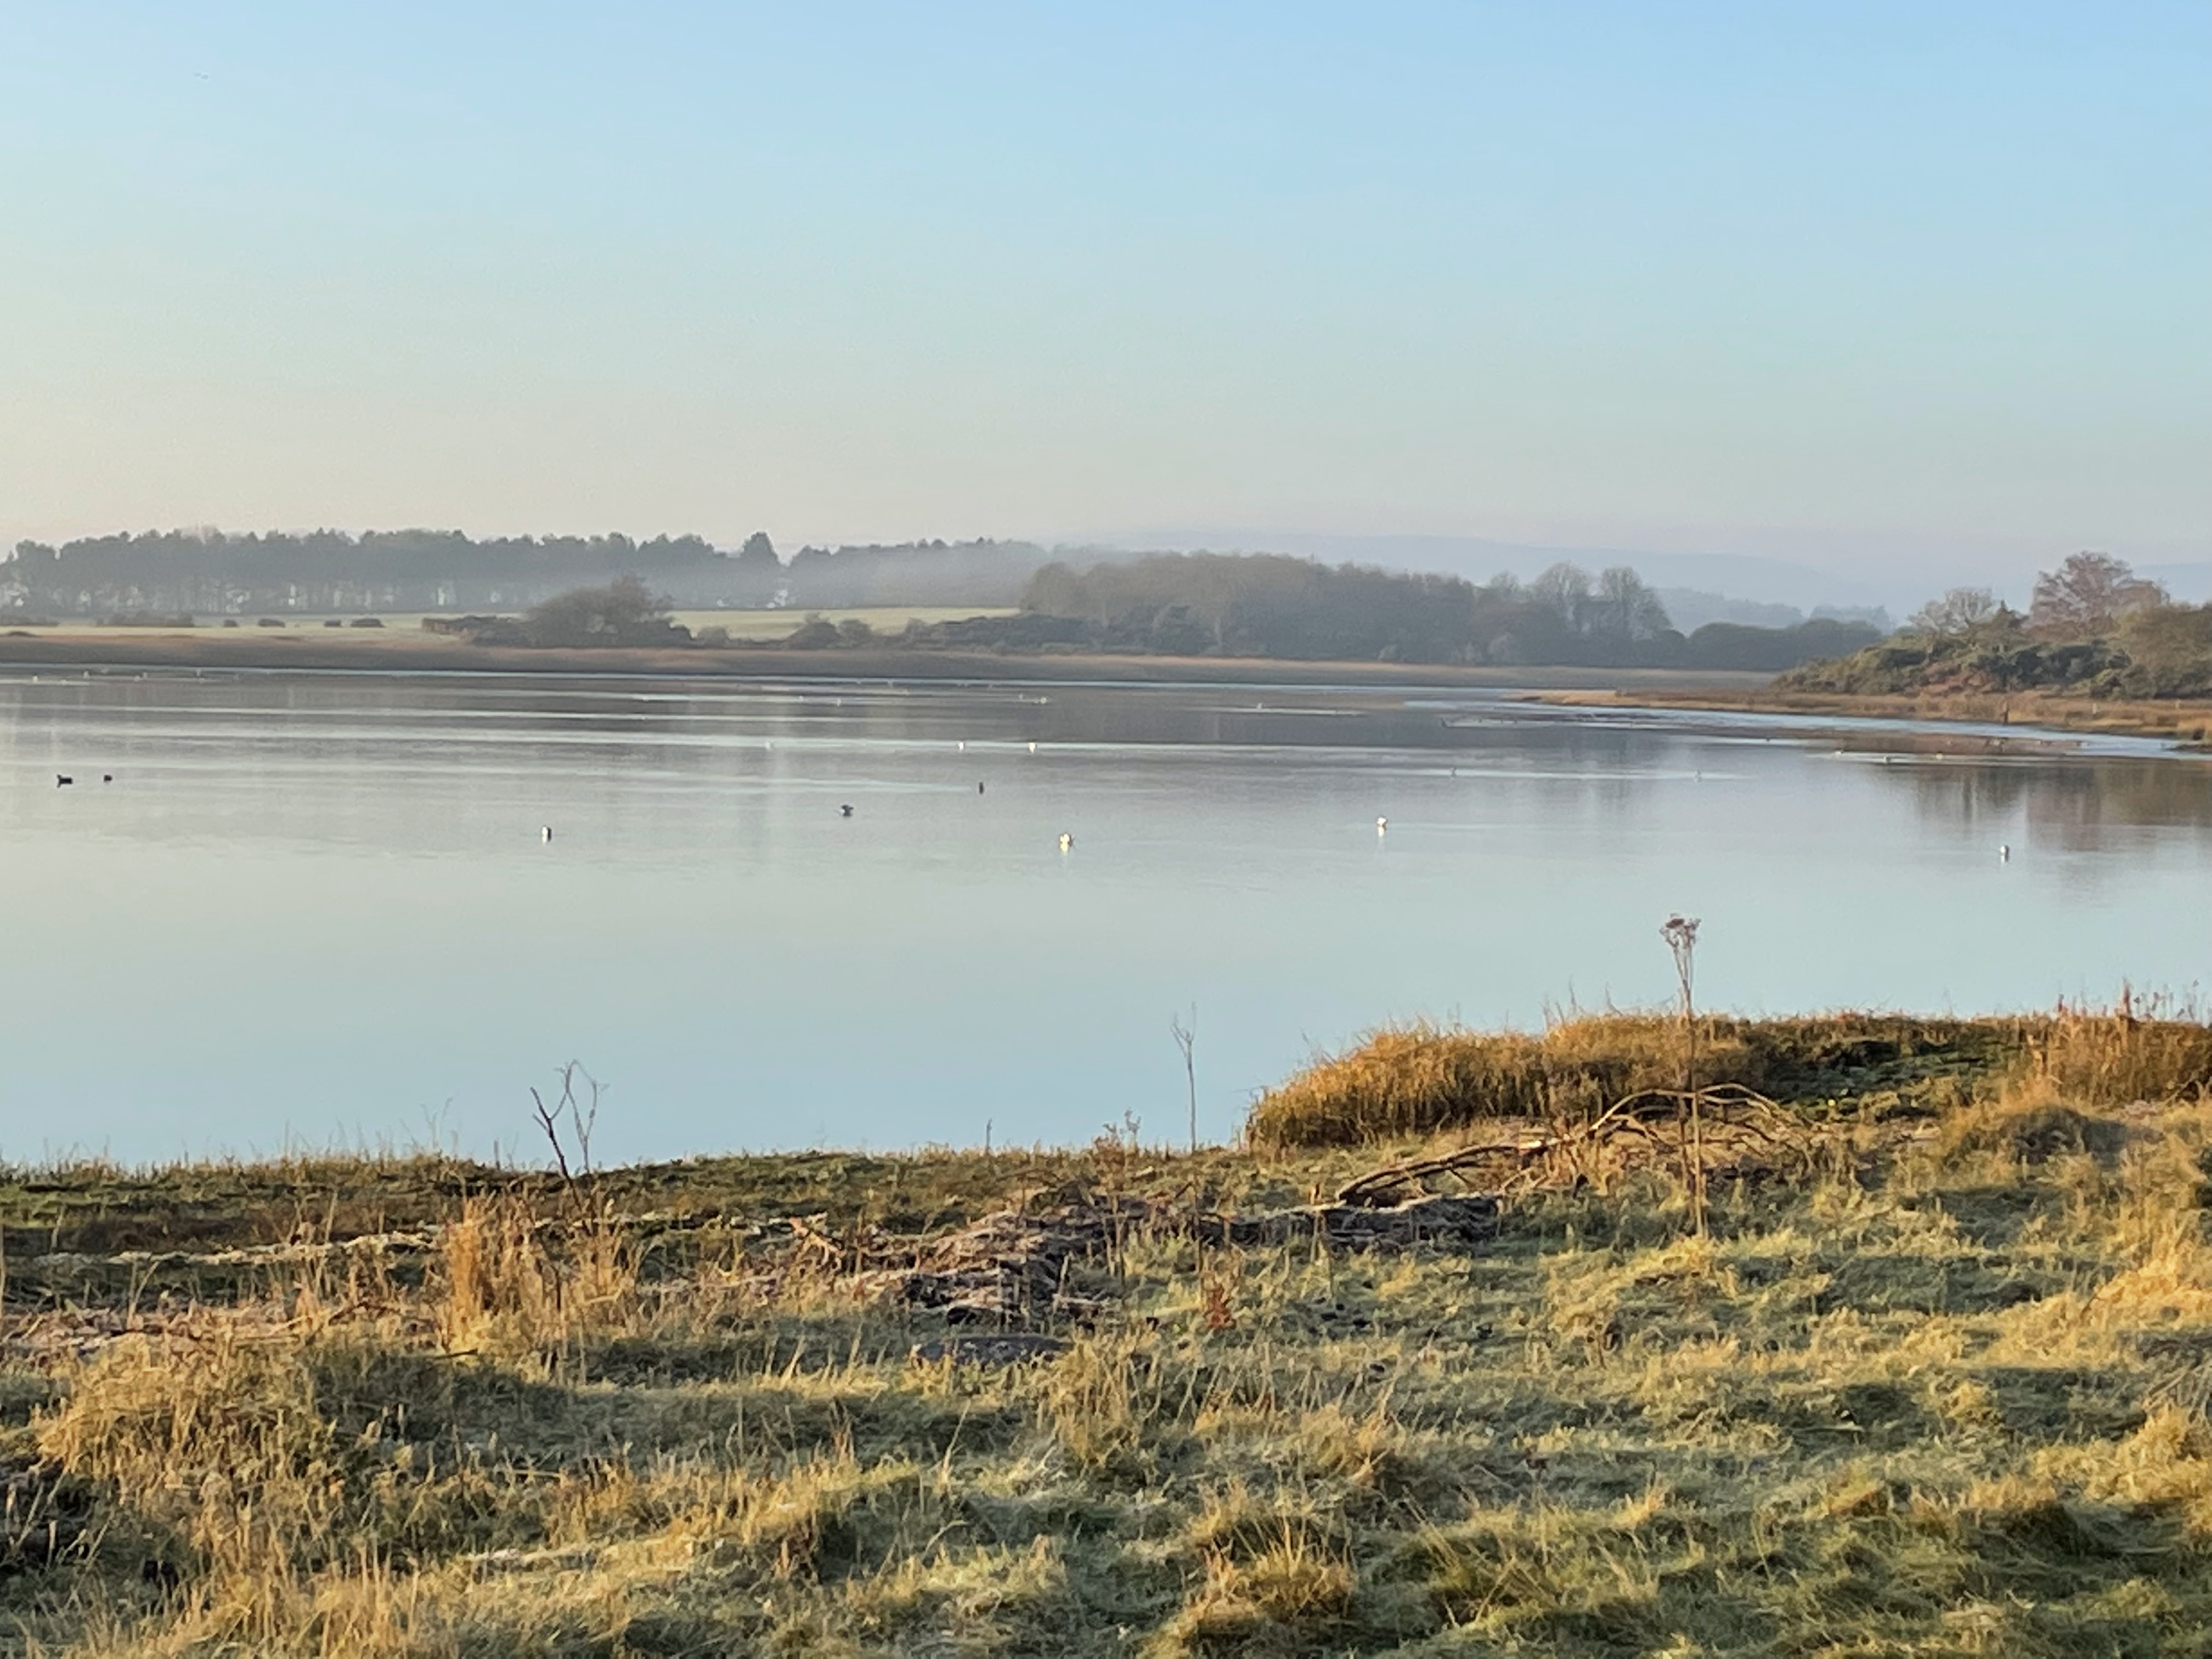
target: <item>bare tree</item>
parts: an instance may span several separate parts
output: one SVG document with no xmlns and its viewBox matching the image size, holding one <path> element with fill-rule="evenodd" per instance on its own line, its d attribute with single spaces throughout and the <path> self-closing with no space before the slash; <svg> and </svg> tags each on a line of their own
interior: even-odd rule
<svg viewBox="0 0 2212 1659">
<path fill-rule="evenodd" d="M 555 1169 L 572 1201 L 581 1205 L 584 1188 L 593 1178 L 591 1143 L 604 1086 L 574 1060 L 559 1068 L 559 1093 L 550 1105 L 534 1085 L 529 1091 L 533 1104 L 533 1115 L 551 1150 Z M 571 1160 L 568 1143 L 573 1139 L 575 1155 Z"/>
<path fill-rule="evenodd" d="M 1578 632 L 1587 624 L 1593 596 L 1591 579 L 1587 570 L 1570 562 L 1559 562 L 1541 572 L 1525 589 L 1530 599 L 1555 611 L 1569 629 Z"/>
<path fill-rule="evenodd" d="M 1696 1029 L 1693 996 L 1694 953 L 1699 925 L 1699 919 L 1675 914 L 1662 925 L 1661 934 L 1670 952 L 1677 975 L 1680 1012 L 1684 1035 L 1684 1075 L 1682 1093 L 1686 1105 L 1689 1139 L 1685 1162 L 1696 1229 L 1701 1237 L 1706 1230 L 1705 1200 L 1700 1101 L 1696 1078 Z"/>
<path fill-rule="evenodd" d="M 1620 566 L 1606 568 L 1598 577 L 1596 592 L 1589 605 L 1593 632 L 1618 646 L 1650 641 L 1672 625 L 1662 602 L 1632 568 Z"/>
<path fill-rule="evenodd" d="M 2136 577 L 2127 562 L 2101 552 L 2086 551 L 2071 556 L 2055 571 L 2039 574 L 2034 587 L 2028 623 L 2037 632 L 2059 638 L 2086 638 L 2109 633 L 2120 618 L 2168 602 L 2166 592 L 2158 584 Z"/>
<path fill-rule="evenodd" d="M 1945 638 L 1965 636 L 1996 620 L 2002 608 L 1990 590 L 1979 587 L 1953 587 L 1922 606 L 1906 623 L 1908 631 Z"/>
<path fill-rule="evenodd" d="M 1186 1071 L 1188 1101 L 1190 1150 L 1194 1154 L 1198 1151 L 1200 1143 L 1194 1074 L 1194 1050 L 1196 1013 L 1194 1002 L 1191 1006 L 1188 1025 L 1180 1017 L 1171 1017 L 1170 1032 L 1182 1054 Z"/>
</svg>

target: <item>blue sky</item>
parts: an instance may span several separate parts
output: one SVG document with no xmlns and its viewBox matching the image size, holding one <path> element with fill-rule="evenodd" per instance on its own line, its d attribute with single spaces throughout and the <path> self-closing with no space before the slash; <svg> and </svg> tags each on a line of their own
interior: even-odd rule
<svg viewBox="0 0 2212 1659">
<path fill-rule="evenodd" d="M 48 534 L 179 524 L 698 531 L 802 540 L 1143 532 L 1410 533 L 1760 553 L 1935 580 L 2102 545 L 2145 562 L 2212 554 L 2212 5 L 701 6 L 0 3 L 0 534 Z"/>
</svg>

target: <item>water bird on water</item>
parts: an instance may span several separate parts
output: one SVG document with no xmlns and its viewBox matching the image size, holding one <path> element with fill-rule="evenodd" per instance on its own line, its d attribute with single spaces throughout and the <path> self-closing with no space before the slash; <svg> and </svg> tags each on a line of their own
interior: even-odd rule
<svg viewBox="0 0 2212 1659">
<path fill-rule="evenodd" d="M 979 781 L 977 787 L 977 792 L 980 796 L 985 793 L 985 782 Z"/>
<path fill-rule="evenodd" d="M 850 818 L 854 816 L 854 808 L 849 803 L 840 805 L 841 817 Z"/>
<path fill-rule="evenodd" d="M 105 784 L 113 782 L 113 774 L 103 773 L 101 776 L 101 781 Z"/>
<path fill-rule="evenodd" d="M 57 787 L 70 786 L 75 781 L 72 775 L 57 774 L 56 778 Z"/>
</svg>

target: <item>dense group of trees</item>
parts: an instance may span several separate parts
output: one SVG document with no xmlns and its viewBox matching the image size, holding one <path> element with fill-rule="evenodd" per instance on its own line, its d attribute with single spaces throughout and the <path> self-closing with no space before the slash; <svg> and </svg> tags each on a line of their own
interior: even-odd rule
<svg viewBox="0 0 2212 1659">
<path fill-rule="evenodd" d="M 755 532 L 732 554 L 694 534 L 638 540 L 623 535 L 473 538 L 455 531 L 409 530 L 351 534 L 333 531 L 233 534 L 213 531 L 150 532 L 82 538 L 58 546 L 25 540 L 0 568 L 0 607 L 59 616 L 143 612 L 245 613 L 473 610 L 528 606 L 580 584 L 604 584 L 624 574 L 636 574 L 680 605 L 828 608 L 884 605 L 1010 606 L 1053 554 L 1026 542 L 927 542 L 801 550 L 787 565 L 765 533 Z"/>
<path fill-rule="evenodd" d="M 625 573 L 653 572 L 665 581 L 737 564 L 696 535 L 640 541 L 623 536 L 471 538 L 457 532 L 411 530 L 397 532 L 228 534 L 218 532 L 171 532 L 84 538 L 58 547 L 23 541 L 0 570 L 0 599 L 19 609 L 69 614 L 149 611 L 237 614 L 250 611 L 423 610 L 527 604 L 583 581 L 608 580 Z"/>
<path fill-rule="evenodd" d="M 1984 588 L 1954 588 L 1921 608 L 1898 636 L 1832 661 L 1809 663 L 1785 678 L 1789 688 L 1862 694 L 2063 691 L 2110 697 L 2180 697 L 2212 694 L 2212 606 L 2175 604 L 2158 584 L 2139 578 L 2125 562 L 2102 552 L 2081 552 L 2038 576 L 2027 613 L 2016 612 Z"/>
<path fill-rule="evenodd" d="M 519 626 L 528 644 L 544 647 L 644 646 L 690 643 L 690 632 L 668 617 L 665 601 L 635 574 L 624 574 L 605 586 L 574 589 L 538 603 L 524 616 Z"/>
<path fill-rule="evenodd" d="M 491 641 L 569 645 L 680 641 L 665 607 L 787 607 L 798 613 L 861 607 L 1018 607 L 1018 616 L 911 629 L 902 639 L 917 647 L 1139 651 L 1161 653 L 1468 664 L 1652 665 L 1772 670 L 1852 651 L 1880 635 L 1863 623 L 1823 619 L 1779 629 L 1714 622 L 1686 635 L 1673 625 L 1660 596 L 1626 566 L 1592 574 L 1564 562 L 1525 582 L 1504 574 L 1486 583 L 1264 554 L 1128 554 L 1096 549 L 1061 556 L 1030 542 L 933 541 L 802 549 L 787 562 L 760 532 L 732 553 L 693 535 L 638 540 L 622 535 L 473 538 L 457 532 L 414 530 L 363 533 L 172 532 L 83 538 L 58 546 L 25 541 L 0 568 L 0 613 L 108 616 L 415 611 L 471 613 L 459 630 Z M 2055 588 L 2047 604 L 2054 616 L 2133 604 L 2126 585 Z M 799 628 L 795 644 L 851 647 L 878 637 L 850 625 Z"/>
<path fill-rule="evenodd" d="M 1632 568 L 1613 567 L 1594 576 L 1571 563 L 1557 564 L 1526 584 L 1507 575 L 1479 586 L 1452 576 L 1394 572 L 1268 555 L 1200 554 L 1158 555 L 1079 570 L 1057 564 L 1041 571 L 1022 598 L 1030 617 L 1068 619 L 1085 625 L 1085 642 L 1098 648 L 1193 654 L 1518 665 L 1547 664 L 1777 668 L 1866 644 L 1879 635 L 1871 627 L 1825 620 L 1777 630 L 1713 623 L 1686 637 L 1674 629 L 1658 597 Z"/>
</svg>

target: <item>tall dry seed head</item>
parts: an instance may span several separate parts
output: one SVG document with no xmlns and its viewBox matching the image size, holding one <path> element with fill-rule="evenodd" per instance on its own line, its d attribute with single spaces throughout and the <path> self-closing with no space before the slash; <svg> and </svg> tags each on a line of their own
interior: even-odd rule
<svg viewBox="0 0 2212 1659">
<path fill-rule="evenodd" d="M 1699 926 L 1699 919 L 1674 914 L 1662 926 L 1660 934 L 1668 948 L 1677 975 L 1683 1043 L 1683 1093 L 1686 1107 L 1687 1133 L 1684 1164 L 1697 1231 L 1701 1235 L 1705 1231 L 1705 1201 L 1702 1118 L 1696 1073 L 1697 1057 L 1694 998 L 1694 955 Z"/>
</svg>

